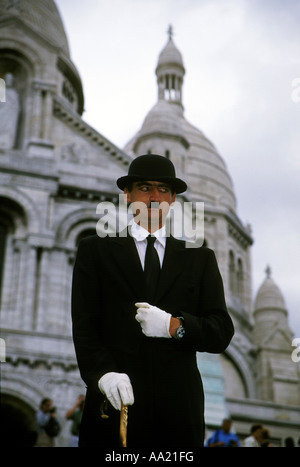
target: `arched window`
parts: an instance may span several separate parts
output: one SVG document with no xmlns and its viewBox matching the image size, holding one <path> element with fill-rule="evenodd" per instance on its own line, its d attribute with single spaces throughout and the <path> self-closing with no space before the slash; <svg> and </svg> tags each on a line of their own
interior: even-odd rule
<svg viewBox="0 0 300 467">
<path fill-rule="evenodd" d="M 1 393 L 1 421 L 5 426 L 6 428 L 1 436 L 1 442 L 5 443 L 5 446 L 12 447 L 15 445 L 15 440 L 18 439 L 18 447 L 33 447 L 36 440 L 36 434 L 35 411 L 28 403 L 21 399 L 9 394 Z"/>
<path fill-rule="evenodd" d="M 244 290 L 244 277 L 243 264 L 241 259 L 239 257 L 237 264 L 237 294 L 241 300 L 243 298 Z"/>
<path fill-rule="evenodd" d="M 12 49 L 1 49 L 0 66 L 0 78 L 4 80 L 5 84 L 5 90 L 6 98 L 5 105 L 0 108 L 0 127 L 1 131 L 0 144 L 0 148 L 7 150 L 14 148 L 21 148 L 23 144 L 25 127 L 25 118 L 26 98 L 28 91 L 28 85 L 33 66 L 25 56 L 18 52 Z M 5 116 L 5 118 L 2 118 L 2 111 Z"/>
<path fill-rule="evenodd" d="M 229 255 L 229 282 L 230 290 L 234 296 L 235 292 L 236 294 L 236 283 L 235 264 L 235 259 L 234 254 L 232 250 L 230 250 Z"/>
<path fill-rule="evenodd" d="M 19 272 L 18 265 L 14 263 L 16 259 L 12 244 L 13 239 L 16 234 L 20 240 L 24 233 L 27 223 L 26 216 L 22 207 L 12 199 L 4 196 L 0 196 L 0 303 L 3 312 L 4 296 L 8 296 L 3 289 L 14 291 L 9 293 L 12 300 L 15 299 L 17 292 L 15 289 L 15 283 L 14 281 Z"/>
</svg>

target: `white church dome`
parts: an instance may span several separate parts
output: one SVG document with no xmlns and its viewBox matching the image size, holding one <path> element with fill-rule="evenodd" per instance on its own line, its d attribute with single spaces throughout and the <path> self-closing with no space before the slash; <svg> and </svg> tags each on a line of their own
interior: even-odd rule
<svg viewBox="0 0 300 467">
<path fill-rule="evenodd" d="M 62 50 L 63 54 L 69 57 L 70 53 L 67 37 L 65 31 L 60 14 L 53 0 L 24 0 L 17 2 L 13 2 L 6 0 L 0 0 L 0 8 L 2 20 L 6 17 L 12 16 L 15 17 L 19 17 L 21 21 L 25 23 L 33 30 L 53 45 Z"/>
<path fill-rule="evenodd" d="M 269 266 L 266 271 L 267 276 L 258 291 L 255 302 L 255 307 L 254 307 L 256 311 L 261 310 L 286 310 L 285 300 L 281 291 L 277 285 L 272 278 Z"/>
</svg>

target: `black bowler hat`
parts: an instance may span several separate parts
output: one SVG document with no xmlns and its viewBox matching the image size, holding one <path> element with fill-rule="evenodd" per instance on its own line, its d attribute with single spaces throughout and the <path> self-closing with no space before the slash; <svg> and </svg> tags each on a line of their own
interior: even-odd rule
<svg viewBox="0 0 300 467">
<path fill-rule="evenodd" d="M 147 155 L 142 155 L 133 160 L 129 166 L 128 175 L 122 177 L 117 180 L 117 186 L 122 190 L 131 182 L 142 180 L 153 181 L 158 181 L 167 183 L 171 185 L 174 191 L 178 194 L 183 193 L 187 188 L 186 183 L 180 179 L 176 177 L 175 167 L 171 161 L 165 157 L 153 154 L 145 154 Z"/>
</svg>

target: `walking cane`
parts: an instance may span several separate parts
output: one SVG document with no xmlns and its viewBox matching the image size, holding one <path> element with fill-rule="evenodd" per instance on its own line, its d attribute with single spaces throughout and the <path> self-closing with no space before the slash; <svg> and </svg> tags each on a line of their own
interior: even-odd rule
<svg viewBox="0 0 300 467">
<path fill-rule="evenodd" d="M 127 447 L 127 434 L 128 414 L 128 408 L 126 405 L 125 407 L 122 401 L 121 405 L 120 418 L 120 436 L 121 446 L 123 447 Z"/>
</svg>

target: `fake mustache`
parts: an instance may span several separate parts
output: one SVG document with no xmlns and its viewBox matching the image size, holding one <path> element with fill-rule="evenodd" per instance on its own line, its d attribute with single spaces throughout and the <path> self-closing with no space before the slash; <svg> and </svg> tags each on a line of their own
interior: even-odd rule
<svg viewBox="0 0 300 467">
<path fill-rule="evenodd" d="M 161 209 L 160 204 L 159 202 L 150 202 L 148 206 L 147 204 L 147 208 L 156 209 Z"/>
</svg>

